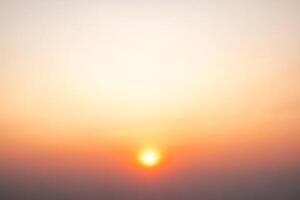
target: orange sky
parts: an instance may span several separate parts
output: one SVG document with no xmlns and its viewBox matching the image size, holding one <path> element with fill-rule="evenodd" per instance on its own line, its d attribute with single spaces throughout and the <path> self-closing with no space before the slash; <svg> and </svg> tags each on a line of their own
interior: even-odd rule
<svg viewBox="0 0 300 200">
<path fill-rule="evenodd" d="M 300 144 L 300 71 L 299 67 L 300 29 L 299 3 L 295 1 L 264 1 L 224 2 L 168 1 L 146 2 L 109 3 L 104 1 L 87 3 L 76 1 L 0 1 L 0 160 L 8 169 L 25 165 L 31 170 L 48 168 L 63 173 L 75 168 L 86 172 L 92 169 L 104 174 L 109 169 L 113 176 L 139 176 L 145 172 L 136 160 L 136 155 L 146 146 L 154 146 L 162 152 L 163 159 L 156 171 L 158 177 L 171 177 L 175 174 L 198 173 L 198 169 L 223 172 L 229 169 L 246 169 L 295 168 L 299 166 Z"/>
</svg>

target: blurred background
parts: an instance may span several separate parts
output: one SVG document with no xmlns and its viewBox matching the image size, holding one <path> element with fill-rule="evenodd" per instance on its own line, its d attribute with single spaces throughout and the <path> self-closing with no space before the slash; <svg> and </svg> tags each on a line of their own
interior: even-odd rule
<svg viewBox="0 0 300 200">
<path fill-rule="evenodd" d="M 300 198 L 300 36 L 300 2 L 296 0 L 244 0 L 240 1 L 222 0 L 203 1 L 199 0 L 159 0 L 155 1 L 137 0 L 116 1 L 42 0 L 0 0 L 0 199 L 73 199 L 178 200 L 220 199 L 229 200 L 291 200 Z M 136 159 L 137 154 L 146 146 L 153 146 L 161 152 L 162 158 L 160 165 L 150 169 L 141 166 Z"/>
</svg>

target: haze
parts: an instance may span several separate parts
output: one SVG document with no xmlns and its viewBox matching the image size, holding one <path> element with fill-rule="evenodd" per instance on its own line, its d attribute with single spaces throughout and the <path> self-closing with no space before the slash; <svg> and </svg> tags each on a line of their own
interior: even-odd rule
<svg viewBox="0 0 300 200">
<path fill-rule="evenodd" d="M 155 199 L 159 200 L 240 199 L 286 200 L 299 199 L 300 167 L 300 59 L 300 2 L 295 0 L 229 1 L 224 0 L 202 1 L 128 1 L 59 1 L 51 0 L 37 1 L 0 0 L 0 199 L 107 199 L 142 200 Z M 136 161 L 136 155 L 148 146 L 155 147 L 163 156 L 160 165 L 148 170 Z"/>
</svg>

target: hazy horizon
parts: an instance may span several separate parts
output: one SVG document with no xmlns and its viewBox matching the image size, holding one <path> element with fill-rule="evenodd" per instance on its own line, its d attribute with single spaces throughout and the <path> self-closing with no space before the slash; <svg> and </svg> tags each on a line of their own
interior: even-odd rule
<svg viewBox="0 0 300 200">
<path fill-rule="evenodd" d="M 201 1 L 166 1 L 100 1 L 0 0 L 0 199 L 82 199 L 167 200 L 186 199 L 190 200 L 209 199 L 263 199 L 282 200 L 299 198 L 300 168 L 300 36 L 300 2 L 296 0 L 229 1 L 225 0 Z M 152 169 L 147 169 L 136 160 L 137 154 L 147 147 L 152 147 L 158 150 L 162 158 L 160 163 Z"/>
</svg>

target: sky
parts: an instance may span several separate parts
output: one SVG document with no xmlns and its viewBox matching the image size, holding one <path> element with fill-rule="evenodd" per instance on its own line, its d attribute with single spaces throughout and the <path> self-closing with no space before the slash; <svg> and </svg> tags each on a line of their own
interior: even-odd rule
<svg viewBox="0 0 300 200">
<path fill-rule="evenodd" d="M 300 178 L 300 36 L 300 2 L 296 0 L 243 0 L 239 1 L 223 0 L 173 0 L 150 1 L 144 0 L 105 1 L 35 0 L 0 0 L 0 199 L 122 199 L 126 200 L 235 199 L 298 199 Z M 147 169 L 137 161 L 136 156 L 144 149 L 149 147 L 157 149 L 161 154 L 161 162 L 155 168 Z"/>
</svg>

